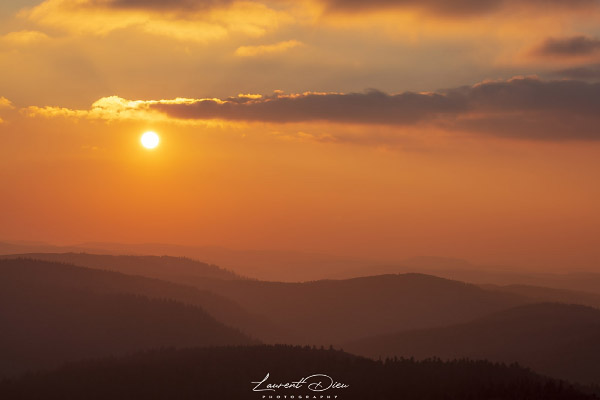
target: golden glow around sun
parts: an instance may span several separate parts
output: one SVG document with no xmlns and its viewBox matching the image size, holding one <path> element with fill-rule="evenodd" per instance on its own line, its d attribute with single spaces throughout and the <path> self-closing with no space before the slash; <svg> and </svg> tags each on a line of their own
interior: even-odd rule
<svg viewBox="0 0 600 400">
<path fill-rule="evenodd" d="M 152 131 L 148 131 L 143 134 L 141 138 L 141 142 L 144 147 L 148 149 L 153 149 L 158 146 L 160 139 L 158 135 L 154 132 Z"/>
</svg>

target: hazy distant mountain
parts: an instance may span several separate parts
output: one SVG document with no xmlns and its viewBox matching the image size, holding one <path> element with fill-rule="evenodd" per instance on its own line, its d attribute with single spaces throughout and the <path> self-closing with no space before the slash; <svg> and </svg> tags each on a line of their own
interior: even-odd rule
<svg viewBox="0 0 600 400">
<path fill-rule="evenodd" d="M 17 285 L 37 287 L 54 287 L 67 290 L 79 290 L 103 294 L 129 294 L 148 297 L 155 299 L 168 299 L 195 306 L 200 307 L 217 320 L 262 340 L 269 340 L 281 336 L 281 332 L 266 318 L 250 313 L 236 302 L 206 290 L 201 290 L 197 288 L 138 276 L 127 275 L 115 272 L 99 270 L 53 262 L 22 259 L 0 260 L 0 286 Z"/>
<path fill-rule="evenodd" d="M 27 376 L 17 380 L 0 383 L 0 398 L 12 399 L 77 400 L 119 400 L 144 399 L 157 400 L 240 399 L 289 398 L 316 399 L 336 398 L 349 400 L 360 399 L 387 400 L 396 399 L 460 400 L 535 399 L 573 400 L 594 399 L 566 383 L 542 377 L 520 367 L 497 365 L 481 361 L 476 362 L 464 360 L 445 363 L 438 360 L 419 362 L 408 360 L 392 360 L 382 363 L 350 355 L 339 351 L 281 346 L 245 347 L 154 351 L 118 359 L 110 359 L 82 362 L 51 372 Z M 265 389 L 267 383 L 282 383 L 299 381 L 314 374 L 328 375 L 310 378 L 299 388 L 280 388 L 274 391 L 260 392 L 252 389 Z M 332 380 L 349 386 L 317 392 L 308 390 L 308 383 L 320 382 L 323 389 L 329 386 Z M 268 375 L 267 381 L 263 384 L 251 383 L 261 381 Z"/>
<path fill-rule="evenodd" d="M 217 265 L 232 270 L 241 275 L 263 280 L 278 281 L 302 281 L 355 276 L 361 275 L 348 275 L 347 270 L 362 270 L 367 267 L 378 263 L 373 261 L 325 254 L 288 251 L 254 250 L 235 250 L 211 246 L 187 246 L 156 243 L 136 244 L 104 243 L 95 242 L 79 244 L 68 246 L 56 246 L 43 243 L 31 242 L 0 242 L 0 254 L 45 253 L 81 253 L 129 255 L 152 255 L 159 256 L 166 255 L 190 258 Z"/>
<path fill-rule="evenodd" d="M 521 285 L 543 287 L 576 291 L 580 291 L 600 294 L 600 273 L 588 272 L 552 273 L 520 272 L 508 270 L 495 270 L 474 269 L 470 270 L 430 271 L 436 275 L 478 284 L 515 285 Z"/>
<path fill-rule="evenodd" d="M 202 307 L 218 320 L 269 343 L 329 344 L 358 339 L 365 336 L 396 332 L 402 330 L 440 326 L 467 321 L 476 317 L 522 304 L 545 301 L 559 301 L 596 306 L 600 304 L 600 295 L 566 291 L 555 289 L 520 287 L 481 287 L 420 274 L 393 275 L 300 283 L 267 282 L 248 280 L 231 280 L 232 275 L 216 267 L 184 259 L 167 257 L 131 256 L 112 256 L 81 254 L 42 254 L 35 257 L 77 262 L 96 268 L 121 270 L 148 276 L 176 276 L 181 262 L 184 271 L 193 270 L 197 277 L 188 279 L 188 283 L 197 287 L 173 285 L 160 281 L 93 270 L 53 264 L 37 264 L 38 271 L 27 279 L 40 279 L 73 288 L 86 287 L 98 291 L 112 291 L 144 295 L 155 298 L 167 298 Z M 223 276 L 228 279 L 200 278 L 201 273 Z M 169 272 L 164 272 L 171 264 L 176 266 Z M 301 329 L 305 326 L 311 326 L 311 330 Z"/>
<path fill-rule="evenodd" d="M 44 243 L 32 242 L 0 242 L 0 254 L 45 253 L 81 253 L 100 254 L 173 256 L 190 258 L 229 269 L 240 275 L 262 280 L 290 282 L 308 281 L 326 279 L 348 279 L 358 277 L 388 274 L 409 273 L 423 273 L 466 282 L 480 284 L 543 286 L 562 289 L 600 293 L 600 273 L 588 272 L 560 272 L 550 273 L 504 266 L 490 266 L 476 265 L 465 260 L 452 258 L 423 256 L 393 261 L 373 260 L 324 254 L 287 251 L 247 250 L 235 250 L 218 247 L 204 246 L 187 246 L 156 243 L 138 244 L 98 243 L 86 243 L 67 246 L 56 246 Z"/>
<path fill-rule="evenodd" d="M 559 272 L 551 273 L 497 266 L 479 266 L 464 260 L 440 257 L 416 257 L 408 259 L 401 260 L 396 263 L 377 263 L 348 270 L 337 276 L 346 278 L 351 277 L 384 274 L 392 274 L 417 272 L 470 283 L 485 285 L 489 284 L 505 286 L 514 285 L 542 287 L 594 293 L 600 294 L 600 273 L 579 271 L 571 272 Z"/>
<path fill-rule="evenodd" d="M 30 369 L 47 368 L 69 361 L 90 357 L 124 354 L 139 350 L 173 346 L 182 347 L 234 344 L 249 344 L 255 342 L 240 332 L 217 321 L 200 308 L 169 300 L 161 300 L 107 291 L 96 291 L 84 280 L 79 280 L 84 274 L 72 277 L 80 283 L 79 287 L 40 277 L 31 278 L 40 270 L 38 262 L 0 261 L 0 320 L 2 324 L 0 331 L 0 375 L 10 375 Z M 51 273 L 52 266 L 48 266 L 46 277 Z M 86 272 L 83 268 L 71 267 Z"/>
<path fill-rule="evenodd" d="M 589 292 L 600 293 L 600 273 L 584 272 L 571 272 L 573 273 L 559 274 L 544 274 L 531 280 L 530 284 L 538 286 L 543 286 L 562 289 Z"/>
<path fill-rule="evenodd" d="M 600 293 L 596 293 L 563 289 L 523 285 L 509 285 L 505 286 L 491 285 L 480 285 L 483 289 L 516 294 L 527 298 L 536 303 L 545 302 L 553 302 L 569 304 L 577 304 L 600 308 Z"/>
<path fill-rule="evenodd" d="M 446 327 L 410 331 L 367 338 L 345 345 L 346 349 L 354 353 L 374 357 L 400 356 L 421 359 L 435 356 L 444 359 L 464 358 L 481 359 L 504 362 L 516 362 L 532 368 L 536 371 L 556 377 L 586 383 L 600 383 L 600 310 L 578 305 L 550 304 L 536 304 L 514 308 L 476 319 L 470 322 Z"/>
<path fill-rule="evenodd" d="M 484 290 L 477 286 L 421 274 L 388 275 L 342 280 L 329 280 L 300 283 L 287 283 L 237 280 L 231 281 L 208 279 L 198 286 L 229 298 L 252 312 L 266 316 L 289 330 L 292 335 L 286 342 L 314 344 L 325 344 L 338 343 L 370 335 L 395 332 L 401 330 L 437 326 L 466 321 L 486 314 L 526 303 L 527 299 L 515 294 Z"/>
<path fill-rule="evenodd" d="M 346 276 L 346 271 L 356 268 L 369 266 L 377 263 L 370 260 L 364 260 L 351 257 L 345 257 L 326 254 L 289 251 L 259 250 L 234 250 L 220 247 L 204 246 L 184 246 L 152 243 L 147 244 L 84 243 L 79 246 L 90 248 L 96 248 L 113 253 L 126 254 L 179 255 L 193 258 L 234 270 L 238 274 L 262 280 L 290 282 L 316 280 Z"/>
<path fill-rule="evenodd" d="M 121 272 L 125 274 L 145 276 L 182 284 L 193 284 L 196 279 L 203 278 L 234 279 L 242 279 L 239 275 L 216 266 L 182 257 L 162 256 L 147 256 L 105 255 L 82 253 L 29 253 L 0 256 L 0 259 L 11 258 L 29 258 L 73 264 L 91 268 Z"/>
<path fill-rule="evenodd" d="M 467 269 L 477 268 L 472 264 L 465 260 L 441 257 L 428 257 L 422 256 L 420 257 L 414 257 L 400 260 L 396 262 L 373 262 L 356 265 L 348 265 L 346 269 L 338 271 L 330 275 L 322 278 L 341 279 L 348 279 L 358 277 L 392 274 L 407 273 L 421 273 L 433 275 L 446 276 L 442 274 L 437 274 L 437 272 L 444 272 Z"/>
<path fill-rule="evenodd" d="M 461 269 L 476 268 L 473 264 L 468 261 L 462 259 L 434 256 L 419 256 L 404 259 L 400 261 L 400 265 L 414 270 L 435 268 L 441 270 L 457 270 Z"/>
<path fill-rule="evenodd" d="M 48 244 L 40 242 L 36 242 L 22 241 L 16 242 L 0 241 L 0 254 L 15 254 L 35 252 L 58 252 L 81 251 L 73 247 L 65 247 Z"/>
</svg>

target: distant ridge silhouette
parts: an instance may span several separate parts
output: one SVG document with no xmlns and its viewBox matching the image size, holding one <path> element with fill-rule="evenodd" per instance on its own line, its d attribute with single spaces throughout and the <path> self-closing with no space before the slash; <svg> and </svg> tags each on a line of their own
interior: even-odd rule
<svg viewBox="0 0 600 400">
<path fill-rule="evenodd" d="M 242 279 L 242 277 L 231 271 L 209 264 L 182 257 L 160 256 L 148 256 L 110 255 L 69 252 L 71 253 L 36 253 L 16 254 L 0 256 L 0 259 L 21 258 L 27 258 L 71 264 L 90 268 L 114 271 L 132 275 L 139 275 L 184 284 L 192 284 L 196 279 L 205 278 L 230 279 Z"/>
</svg>

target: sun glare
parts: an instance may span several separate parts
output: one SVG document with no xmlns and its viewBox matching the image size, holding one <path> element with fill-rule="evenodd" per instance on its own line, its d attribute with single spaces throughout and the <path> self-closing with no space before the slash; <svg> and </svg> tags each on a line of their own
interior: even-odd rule
<svg viewBox="0 0 600 400">
<path fill-rule="evenodd" d="M 144 147 L 148 149 L 153 149 L 158 146 L 160 140 L 158 134 L 152 131 L 148 131 L 143 134 L 141 138 L 141 142 L 143 146 Z"/>
</svg>

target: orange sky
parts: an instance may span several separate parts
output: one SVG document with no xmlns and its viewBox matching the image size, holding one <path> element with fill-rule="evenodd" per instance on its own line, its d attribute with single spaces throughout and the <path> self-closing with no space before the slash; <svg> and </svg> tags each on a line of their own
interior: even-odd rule
<svg viewBox="0 0 600 400">
<path fill-rule="evenodd" d="M 342 254 L 388 260 L 420 255 L 460 257 L 478 262 L 555 269 L 600 269 L 600 130 L 600 34 L 597 22 L 600 12 L 596 1 L 579 0 L 566 7 L 558 1 L 459 1 L 451 9 L 445 1 L 377 1 L 367 7 L 351 0 L 300 2 L 176 1 L 162 4 L 148 0 L 18 0 L 0 4 L 0 240 L 37 240 L 58 243 L 97 241 L 214 245 L 244 249 L 284 249 Z M 161 136 L 159 148 L 149 151 L 139 145 L 140 135 L 151 128 Z"/>
</svg>

